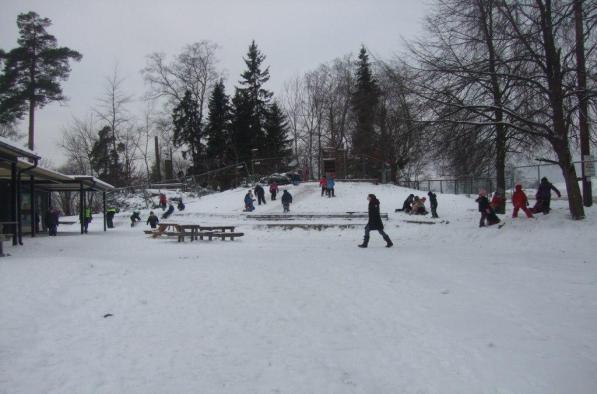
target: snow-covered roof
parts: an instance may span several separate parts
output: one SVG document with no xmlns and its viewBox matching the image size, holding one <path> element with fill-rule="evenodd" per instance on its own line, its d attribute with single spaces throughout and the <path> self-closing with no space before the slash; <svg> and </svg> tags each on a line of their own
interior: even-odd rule
<svg viewBox="0 0 597 394">
<path fill-rule="evenodd" d="M 40 157 L 37 153 L 22 146 L 18 143 L 10 140 L 4 137 L 0 137 L 0 150 L 4 151 L 8 151 L 8 152 L 20 157 L 26 157 L 31 158 L 40 159 Z"/>
</svg>

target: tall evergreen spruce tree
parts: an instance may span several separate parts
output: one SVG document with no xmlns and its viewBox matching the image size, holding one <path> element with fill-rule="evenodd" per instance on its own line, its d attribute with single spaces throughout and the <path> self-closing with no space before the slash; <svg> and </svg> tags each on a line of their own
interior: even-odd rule
<svg viewBox="0 0 597 394">
<path fill-rule="evenodd" d="M 268 162 L 271 170 L 279 170 L 278 166 L 282 163 L 283 159 L 289 156 L 291 152 L 289 146 L 290 140 L 288 137 L 288 122 L 284 114 L 276 102 L 274 102 L 270 107 L 266 120 L 265 129 L 265 154 L 273 159 Z"/>
<path fill-rule="evenodd" d="M 178 147 L 185 146 L 189 149 L 183 152 L 183 157 L 188 160 L 190 152 L 190 158 L 193 163 L 193 167 L 195 171 L 199 170 L 199 165 L 201 150 L 202 125 L 197 102 L 192 96 L 191 92 L 187 90 L 179 105 L 174 108 L 172 115 L 174 129 L 173 132 L 173 144 Z"/>
<path fill-rule="evenodd" d="M 21 119 L 27 111 L 29 115 L 29 132 L 28 147 L 34 150 L 34 136 L 35 108 L 41 108 L 51 102 L 65 99 L 59 82 L 67 79 L 71 70 L 69 63 L 70 59 L 78 61 L 83 57 L 80 53 L 65 47 L 58 47 L 56 38 L 47 32 L 46 28 L 51 26 L 51 20 L 47 18 L 41 18 L 35 11 L 17 15 L 17 24 L 19 31 L 18 47 L 1 55 L 3 59 L 3 74 L 0 78 L 0 114 L 11 110 L 14 117 Z M 11 122 L 11 116 L 0 116 Z"/>
<path fill-rule="evenodd" d="M 262 87 L 269 79 L 269 67 L 262 71 L 262 64 L 266 57 L 260 52 L 256 44 L 252 41 L 246 58 L 243 58 L 248 69 L 241 74 L 242 80 L 238 82 L 241 86 L 237 87 L 233 100 L 233 123 L 235 139 L 235 143 L 240 145 L 235 146 L 239 160 L 248 160 L 251 156 L 251 149 L 258 148 L 261 156 L 265 150 L 265 132 L 264 128 L 269 108 L 269 103 L 273 94 Z"/>
<path fill-rule="evenodd" d="M 380 91 L 377 83 L 372 74 L 368 56 L 366 49 L 362 45 L 358 58 L 358 66 L 356 74 L 357 84 L 356 89 L 352 96 L 351 102 L 353 111 L 356 118 L 356 123 L 353 135 L 353 153 L 361 158 L 363 164 L 362 175 L 367 175 L 368 170 L 366 164 L 374 154 L 379 142 L 374 129 L 376 118 L 377 107 L 380 95 Z M 373 163 L 374 166 L 379 163 Z"/>
<path fill-rule="evenodd" d="M 122 144 L 116 145 L 116 149 L 114 149 L 114 138 L 110 127 L 106 126 L 99 131 L 98 134 L 99 138 L 94 144 L 92 148 L 90 160 L 94 171 L 97 173 L 100 179 L 114 185 L 119 186 L 123 184 L 122 179 L 123 168 L 120 162 L 119 154 L 118 150 L 124 150 Z"/>
<path fill-rule="evenodd" d="M 226 165 L 228 157 L 227 153 L 229 149 L 230 137 L 230 107 L 229 98 L 226 94 L 223 80 L 220 80 L 214 87 L 208 103 L 208 113 L 209 119 L 205 131 L 207 140 L 206 153 L 209 162 L 214 164 L 210 167 L 220 167 Z"/>
</svg>

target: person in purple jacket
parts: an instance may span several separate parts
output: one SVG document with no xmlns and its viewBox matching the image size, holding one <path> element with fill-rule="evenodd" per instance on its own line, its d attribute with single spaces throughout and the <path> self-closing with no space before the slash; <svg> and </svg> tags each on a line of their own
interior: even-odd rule
<svg viewBox="0 0 597 394">
<path fill-rule="evenodd" d="M 550 210 L 551 192 L 552 190 L 558 195 L 556 196 L 561 197 L 561 193 L 554 185 L 550 183 L 546 177 L 543 177 L 538 188 L 536 195 L 536 201 L 535 205 L 531 210 L 531 212 L 536 213 L 542 212 L 544 214 L 549 214 Z"/>
</svg>

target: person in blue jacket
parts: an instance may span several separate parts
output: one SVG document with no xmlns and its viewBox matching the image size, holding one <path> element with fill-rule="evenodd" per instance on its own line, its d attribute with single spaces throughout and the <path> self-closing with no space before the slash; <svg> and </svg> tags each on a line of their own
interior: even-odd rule
<svg viewBox="0 0 597 394">
<path fill-rule="evenodd" d="M 335 182 L 332 176 L 330 174 L 327 178 L 327 193 L 328 197 L 335 197 L 334 186 L 335 188 Z"/>
<path fill-rule="evenodd" d="M 251 190 L 249 190 L 245 196 L 244 201 L 245 207 L 245 211 L 250 212 L 255 210 L 254 203 L 255 199 L 254 201 L 253 195 Z"/>
</svg>

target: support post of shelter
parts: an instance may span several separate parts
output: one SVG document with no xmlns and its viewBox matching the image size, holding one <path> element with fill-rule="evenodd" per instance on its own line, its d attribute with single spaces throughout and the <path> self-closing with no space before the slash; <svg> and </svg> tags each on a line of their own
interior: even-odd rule
<svg viewBox="0 0 597 394">
<path fill-rule="evenodd" d="M 107 228 L 106 217 L 106 191 L 102 192 L 103 202 L 103 228 L 104 232 L 105 232 Z"/>
<path fill-rule="evenodd" d="M 35 188 L 35 179 L 32 174 L 30 177 L 30 196 L 31 218 L 31 238 L 35 237 L 37 230 L 37 212 Z"/>
<path fill-rule="evenodd" d="M 18 235 L 18 243 L 19 245 L 23 245 L 22 240 L 22 202 L 21 179 L 21 171 L 17 170 L 17 219 L 18 225 L 17 223 Z"/>
<path fill-rule="evenodd" d="M 85 200 L 84 195 L 83 184 L 84 183 L 80 182 L 80 191 L 79 189 L 80 196 L 80 200 L 79 204 L 80 210 L 80 229 L 82 235 L 84 232 L 84 224 Z"/>
<path fill-rule="evenodd" d="M 18 216 L 17 203 L 18 203 L 17 198 L 18 194 L 17 189 L 17 162 L 13 162 L 11 165 L 11 221 L 16 224 Z M 18 236 L 17 225 L 13 223 L 13 231 L 12 244 L 17 246 L 18 240 Z"/>
</svg>

